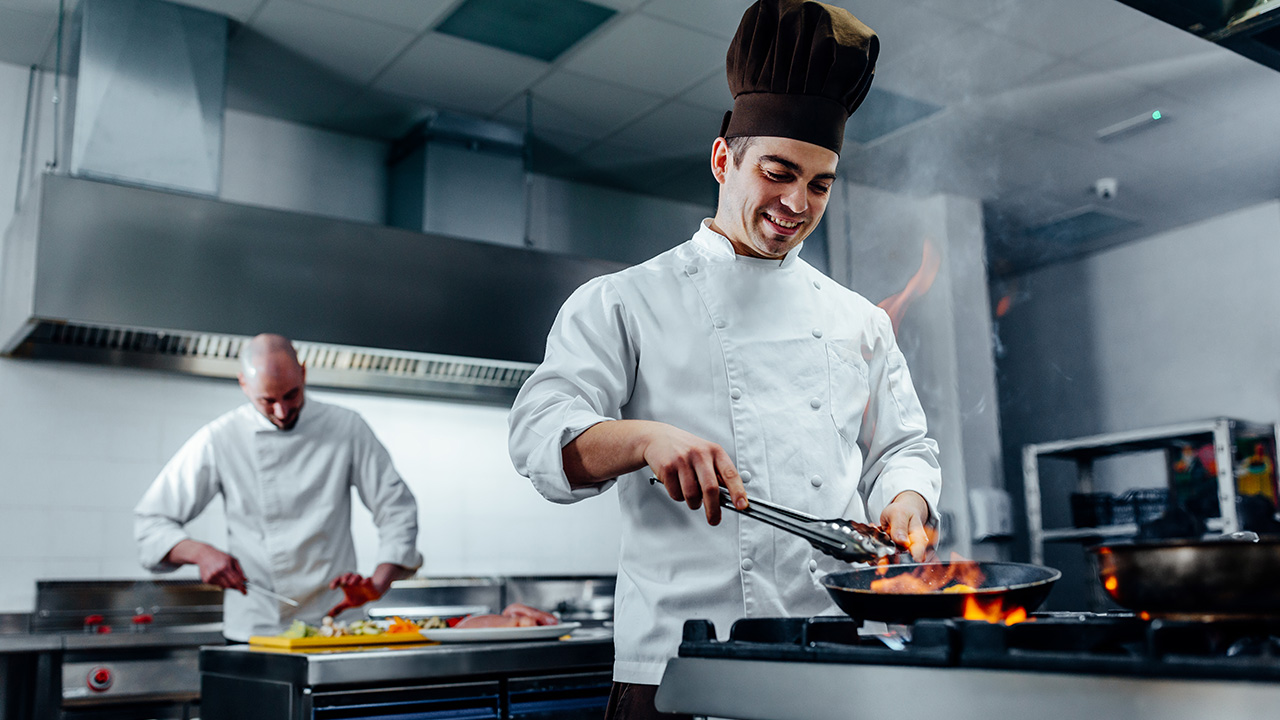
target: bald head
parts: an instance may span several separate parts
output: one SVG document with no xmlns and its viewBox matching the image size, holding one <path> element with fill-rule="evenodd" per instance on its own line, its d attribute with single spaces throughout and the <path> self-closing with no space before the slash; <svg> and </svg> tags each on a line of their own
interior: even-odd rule
<svg viewBox="0 0 1280 720">
<path fill-rule="evenodd" d="M 253 338 L 241 351 L 241 369 L 239 380 L 242 390 L 259 411 L 273 424 L 283 430 L 291 430 L 296 423 L 303 403 L 305 380 L 305 368 L 299 363 L 296 352 L 290 340 L 280 335 L 272 334 L 262 334 Z"/>
</svg>

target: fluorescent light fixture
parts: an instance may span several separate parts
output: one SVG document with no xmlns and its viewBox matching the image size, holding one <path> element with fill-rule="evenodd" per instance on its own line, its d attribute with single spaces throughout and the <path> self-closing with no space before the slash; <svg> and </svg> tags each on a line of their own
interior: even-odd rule
<svg viewBox="0 0 1280 720">
<path fill-rule="evenodd" d="M 1096 131 L 1096 139 L 1101 142 L 1110 141 L 1148 127 L 1169 117 L 1160 110 L 1156 109 L 1122 121 Z"/>
</svg>

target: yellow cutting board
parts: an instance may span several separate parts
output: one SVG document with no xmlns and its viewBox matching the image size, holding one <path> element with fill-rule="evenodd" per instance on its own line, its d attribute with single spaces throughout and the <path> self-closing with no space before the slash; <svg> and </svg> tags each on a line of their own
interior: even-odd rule
<svg viewBox="0 0 1280 720">
<path fill-rule="evenodd" d="M 436 644 L 417 633 L 383 633 L 374 635 L 352 635 L 327 637 L 317 636 L 302 638 L 290 638 L 275 636 L 252 636 L 249 641 L 250 645 L 290 650 L 348 646 L 399 644 Z"/>
</svg>

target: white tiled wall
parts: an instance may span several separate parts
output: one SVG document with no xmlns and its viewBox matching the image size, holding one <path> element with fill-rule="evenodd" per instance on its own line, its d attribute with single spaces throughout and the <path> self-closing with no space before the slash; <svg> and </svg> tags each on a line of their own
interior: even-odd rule
<svg viewBox="0 0 1280 720">
<path fill-rule="evenodd" d="M 137 564 L 132 536 L 132 507 L 165 462 L 198 427 L 245 400 L 235 383 L 153 372 L 0 358 L 0 612 L 31 610 L 37 579 L 138 577 L 145 574 Z M 426 559 L 423 572 L 431 575 L 609 573 L 616 571 L 618 508 L 614 494 L 566 507 L 546 502 L 512 468 L 506 452 L 506 408 L 314 390 L 312 397 L 359 410 L 389 449 L 398 468 L 418 498 L 421 522 L 419 545 Z M 384 196 L 381 144 L 251 115 L 228 112 L 222 194 L 226 199 L 374 222 L 382 220 Z M 0 228 L 7 227 L 13 208 L 28 70 L 0 63 Z M 362 570 L 370 571 L 377 538 L 367 513 L 358 503 L 353 529 Z M 194 536 L 217 543 L 225 533 L 219 505 L 214 505 L 190 527 Z"/>
<path fill-rule="evenodd" d="M 210 380 L 157 372 L 0 358 L 0 578 L 0 612 L 30 610 L 37 579 L 142 577 L 132 538 L 132 507 L 169 457 L 201 425 L 245 400 L 234 381 Z M 506 452 L 506 408 L 471 405 L 312 389 L 310 397 L 355 409 L 363 415 L 386 446 L 418 500 L 420 521 L 419 546 L 425 557 L 423 573 L 432 575 L 613 573 L 616 569 L 618 509 L 613 493 L 568 507 L 545 502 L 512 468 Z M 371 571 L 377 539 L 369 514 L 357 501 L 353 530 L 361 569 Z M 221 545 L 224 532 L 221 507 L 216 503 L 190 527 L 194 536 Z"/>
</svg>

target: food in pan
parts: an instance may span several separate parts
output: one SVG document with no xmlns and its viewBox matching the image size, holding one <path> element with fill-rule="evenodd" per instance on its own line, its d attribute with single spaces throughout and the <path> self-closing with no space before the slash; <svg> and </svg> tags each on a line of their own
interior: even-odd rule
<svg viewBox="0 0 1280 720">
<path fill-rule="evenodd" d="M 519 603 L 512 603 L 506 607 L 500 615 L 487 614 L 467 616 L 452 627 L 459 628 L 493 628 L 530 627 L 542 625 L 554 625 L 559 623 L 558 618 L 551 614 Z"/>
</svg>

